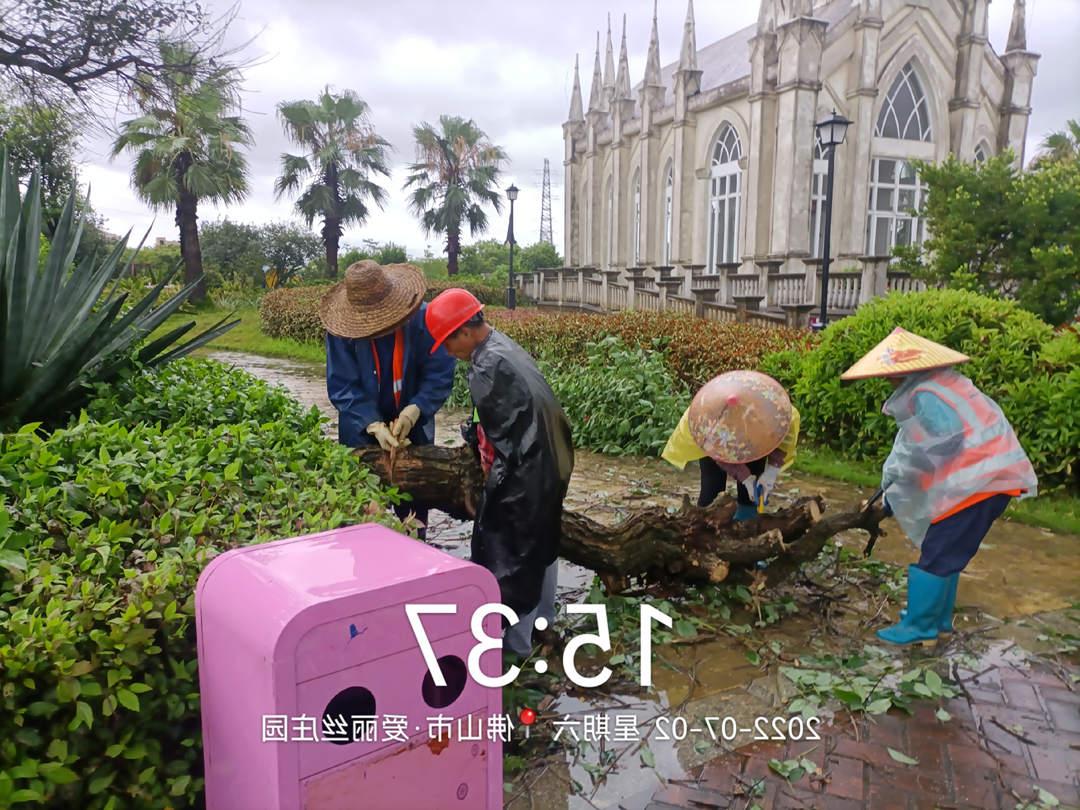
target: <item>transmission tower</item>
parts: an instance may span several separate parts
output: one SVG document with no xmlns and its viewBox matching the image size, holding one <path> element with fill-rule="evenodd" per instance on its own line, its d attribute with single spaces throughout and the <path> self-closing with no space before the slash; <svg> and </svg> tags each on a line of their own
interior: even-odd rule
<svg viewBox="0 0 1080 810">
<path fill-rule="evenodd" d="M 543 178 L 542 185 L 542 202 L 541 211 L 540 234 L 539 241 L 548 243 L 553 245 L 551 201 L 550 168 L 549 160 L 544 158 Z"/>
</svg>

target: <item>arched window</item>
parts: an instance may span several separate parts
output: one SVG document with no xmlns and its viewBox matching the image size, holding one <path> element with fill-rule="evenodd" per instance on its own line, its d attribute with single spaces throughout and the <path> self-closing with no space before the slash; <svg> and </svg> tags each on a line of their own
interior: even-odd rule
<svg viewBox="0 0 1080 810">
<path fill-rule="evenodd" d="M 711 155 L 709 213 L 710 218 L 709 237 L 709 255 L 707 272 L 714 273 L 719 272 L 719 265 L 737 262 L 740 211 L 741 173 L 738 163 L 742 155 L 738 136 L 733 127 L 726 123 L 718 135 Z"/>
<path fill-rule="evenodd" d="M 605 265 L 606 269 L 611 269 L 614 261 L 614 208 L 613 181 L 609 178 L 607 185 L 607 193 L 606 197 L 607 201 L 606 212 L 607 219 L 606 238 Z"/>
<path fill-rule="evenodd" d="M 932 137 L 928 103 L 926 95 L 910 61 L 901 70 L 893 82 L 883 104 L 878 117 L 874 134 L 879 137 L 901 140 L 911 140 L 929 142 Z"/>
<path fill-rule="evenodd" d="M 985 163 L 988 159 L 990 155 L 989 147 L 987 145 L 985 141 L 982 141 L 976 147 L 974 153 L 974 159 L 976 163 Z"/>
<path fill-rule="evenodd" d="M 672 249 L 672 228 L 673 206 L 673 162 L 669 159 L 665 173 L 663 235 L 662 264 L 671 265 Z"/>
<path fill-rule="evenodd" d="M 634 176 L 633 185 L 633 220 L 632 237 L 633 241 L 631 254 L 633 258 L 633 264 L 636 266 L 640 265 L 641 255 L 641 186 L 640 171 L 636 171 Z"/>
<path fill-rule="evenodd" d="M 873 256 L 889 256 L 895 246 L 904 246 L 922 243 L 924 236 L 924 221 L 915 215 L 924 202 L 926 187 L 921 181 L 912 163 L 906 160 L 889 158 L 875 158 L 872 163 L 872 174 L 870 188 L 870 207 L 867 220 L 867 254 Z"/>
<path fill-rule="evenodd" d="M 819 139 L 815 137 L 815 145 L 813 166 L 812 170 L 810 232 L 810 250 L 813 258 L 822 258 L 824 249 L 824 208 L 826 200 L 827 156 Z"/>
</svg>

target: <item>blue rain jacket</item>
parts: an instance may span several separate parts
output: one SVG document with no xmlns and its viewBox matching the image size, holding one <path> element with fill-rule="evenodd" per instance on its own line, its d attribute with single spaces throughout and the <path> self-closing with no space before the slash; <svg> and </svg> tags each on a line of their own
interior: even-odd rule
<svg viewBox="0 0 1080 810">
<path fill-rule="evenodd" d="M 376 440 L 365 431 L 372 422 L 391 422 L 400 412 L 394 407 L 392 361 L 394 334 L 376 339 L 383 372 L 380 386 L 369 338 L 348 339 L 326 333 L 328 397 L 339 413 L 339 442 L 350 447 L 375 445 Z M 433 444 L 435 434 L 434 414 L 444 405 L 451 392 L 456 362 L 442 346 L 434 354 L 430 353 L 434 340 L 426 328 L 424 319 L 425 303 L 405 325 L 404 376 L 400 408 L 413 404 L 419 407 L 422 416 L 408 437 L 413 444 Z"/>
</svg>

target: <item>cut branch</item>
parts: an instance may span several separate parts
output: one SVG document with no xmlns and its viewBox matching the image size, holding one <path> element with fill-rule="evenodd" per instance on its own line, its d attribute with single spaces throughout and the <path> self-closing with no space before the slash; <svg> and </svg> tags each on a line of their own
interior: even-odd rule
<svg viewBox="0 0 1080 810">
<path fill-rule="evenodd" d="M 789 507 L 743 523 L 731 523 L 737 502 L 724 495 L 707 508 L 693 506 L 687 498 L 675 513 L 657 505 L 637 509 L 615 526 L 604 525 L 578 512 L 563 510 L 560 557 L 599 573 L 611 590 L 620 591 L 631 577 L 706 582 L 723 581 L 732 568 L 745 567 L 764 559 L 777 558 L 770 568 L 770 580 L 784 576 L 800 564 L 816 557 L 830 538 L 848 529 L 861 529 L 876 538 L 885 512 L 879 507 L 824 516 L 825 502 L 820 496 L 802 498 Z M 419 446 L 396 451 L 392 469 L 390 455 L 374 447 L 356 450 L 358 457 L 378 474 L 383 482 L 411 495 L 415 501 L 465 520 L 471 518 L 483 488 L 483 476 L 475 452 L 469 447 Z"/>
</svg>

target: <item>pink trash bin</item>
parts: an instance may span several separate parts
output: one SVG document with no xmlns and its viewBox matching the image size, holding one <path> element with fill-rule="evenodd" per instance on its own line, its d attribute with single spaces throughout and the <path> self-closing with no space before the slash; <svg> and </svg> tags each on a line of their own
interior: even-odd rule
<svg viewBox="0 0 1080 810">
<path fill-rule="evenodd" d="M 502 740 L 488 733 L 488 718 L 502 713 L 501 689 L 480 686 L 467 671 L 469 653 L 477 643 L 469 628 L 473 612 L 482 605 L 501 601 L 497 582 L 488 570 L 377 525 L 368 524 L 229 551 L 215 558 L 202 573 L 195 593 L 207 810 L 494 810 L 502 807 Z M 406 613 L 406 604 L 456 604 L 456 614 L 422 616 L 423 625 L 447 684 L 436 687 Z M 479 664 L 487 677 L 501 674 L 501 654 L 496 650 L 482 654 Z M 489 615 L 482 625 L 487 636 L 500 636 L 500 618 Z"/>
</svg>

